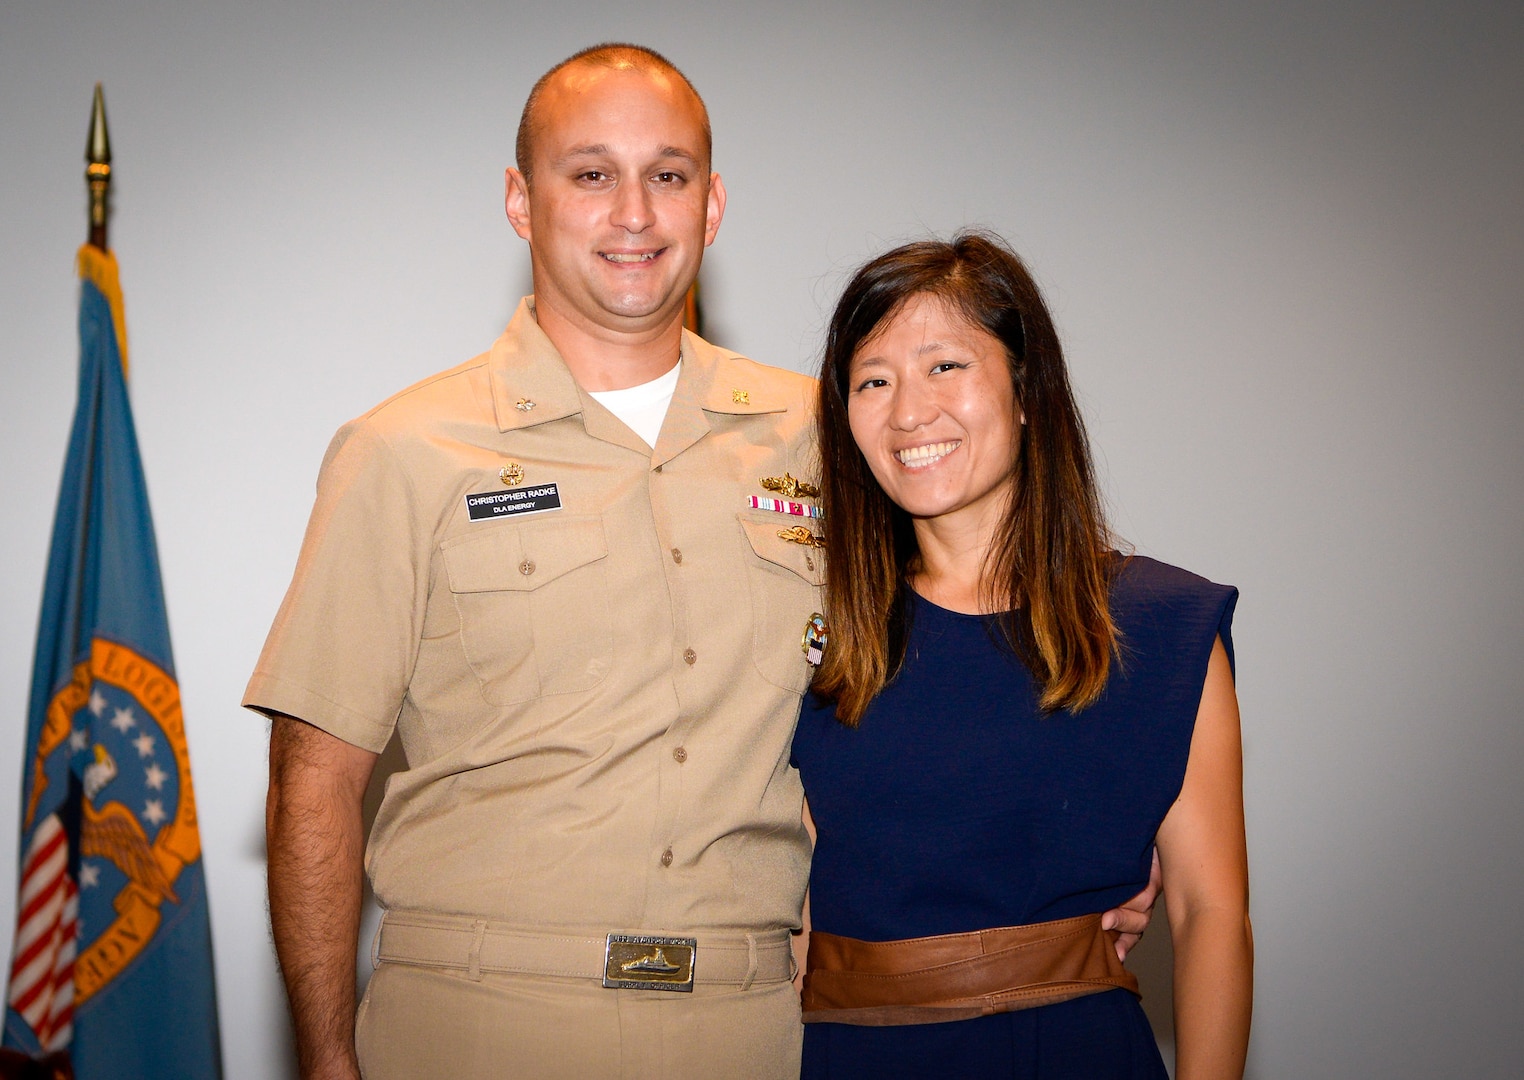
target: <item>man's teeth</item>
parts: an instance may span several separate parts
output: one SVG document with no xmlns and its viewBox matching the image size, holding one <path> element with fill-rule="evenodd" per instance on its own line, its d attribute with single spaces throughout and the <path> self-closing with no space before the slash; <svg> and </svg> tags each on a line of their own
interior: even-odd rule
<svg viewBox="0 0 1524 1080">
<path fill-rule="evenodd" d="M 897 458 L 907 467 L 923 467 L 929 465 L 951 453 L 961 445 L 961 440 L 925 444 L 896 452 Z"/>
<path fill-rule="evenodd" d="M 636 253 L 631 254 L 621 253 L 606 253 L 603 257 L 609 261 L 620 263 L 633 263 L 653 260 L 658 252 Z"/>
</svg>

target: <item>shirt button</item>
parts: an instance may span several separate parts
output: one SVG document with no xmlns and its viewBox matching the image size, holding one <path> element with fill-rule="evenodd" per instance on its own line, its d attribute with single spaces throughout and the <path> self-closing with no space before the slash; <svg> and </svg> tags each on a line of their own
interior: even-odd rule
<svg viewBox="0 0 1524 1080">
<path fill-rule="evenodd" d="M 523 575 L 528 576 L 534 573 L 536 568 L 534 562 L 528 559 L 524 559 L 519 565 L 519 572 Z"/>
<path fill-rule="evenodd" d="M 671 553 L 674 563 L 681 565 L 683 559 L 682 552 L 677 548 L 675 547 L 671 549 Z"/>
<path fill-rule="evenodd" d="M 660 474 L 663 470 L 663 466 L 659 464 L 654 468 L 654 472 Z"/>
<path fill-rule="evenodd" d="M 660 860 L 663 867 L 670 867 L 674 858 L 672 850 L 668 847 L 663 853 Z"/>
<path fill-rule="evenodd" d="M 672 753 L 674 760 L 680 764 L 685 762 L 688 756 L 684 747 L 679 746 L 674 749 Z"/>
<path fill-rule="evenodd" d="M 696 664 L 697 654 L 692 648 L 689 648 L 684 650 L 683 657 L 684 661 L 690 666 Z"/>
</svg>

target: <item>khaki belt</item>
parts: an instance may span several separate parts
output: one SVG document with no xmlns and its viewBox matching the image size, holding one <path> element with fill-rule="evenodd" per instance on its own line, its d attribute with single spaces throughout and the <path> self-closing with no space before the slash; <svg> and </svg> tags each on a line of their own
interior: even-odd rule
<svg viewBox="0 0 1524 1080">
<path fill-rule="evenodd" d="M 1071 919 L 933 937 L 871 943 L 819 932 L 811 933 L 802 999 L 803 1021 L 878 1026 L 935 1023 L 1034 1007 L 1121 987 L 1138 995 L 1138 980 L 1122 966 L 1113 946 L 1118 932 L 1101 930 L 1099 914 Z"/>
<path fill-rule="evenodd" d="M 789 982 L 794 975 L 790 931 L 780 930 L 749 934 L 703 934 L 693 937 L 614 932 L 598 937 L 535 931 L 464 917 L 394 910 L 384 913 L 373 956 L 376 961 L 464 971 L 470 979 L 479 980 L 486 972 L 601 979 L 604 987 L 688 991 L 696 984 L 736 986 L 745 991 L 755 983 Z"/>
</svg>

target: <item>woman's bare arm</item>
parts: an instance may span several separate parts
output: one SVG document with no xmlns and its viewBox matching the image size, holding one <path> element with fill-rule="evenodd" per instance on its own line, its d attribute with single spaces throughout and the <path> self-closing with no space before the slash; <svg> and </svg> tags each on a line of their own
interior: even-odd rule
<svg viewBox="0 0 1524 1080">
<path fill-rule="evenodd" d="M 1242 791 L 1242 754 L 1238 707 L 1226 651 L 1219 639 L 1211 654 L 1181 793 L 1165 819 L 1157 837 L 1174 948 L 1174 1000 L 1178 1080 L 1239 1080 L 1244 1070 L 1251 1016 L 1253 947 L 1248 908 L 1248 879 Z"/>
</svg>

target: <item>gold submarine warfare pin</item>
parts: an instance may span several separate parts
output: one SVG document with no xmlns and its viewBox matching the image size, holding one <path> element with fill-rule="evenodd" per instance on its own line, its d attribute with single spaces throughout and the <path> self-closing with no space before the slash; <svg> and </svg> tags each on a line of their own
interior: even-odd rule
<svg viewBox="0 0 1524 1080">
<path fill-rule="evenodd" d="M 782 529 L 777 532 L 778 537 L 789 542 L 815 548 L 822 548 L 826 545 L 824 538 L 813 533 L 805 526 L 801 525 L 786 529 Z"/>
<path fill-rule="evenodd" d="M 767 490 L 773 491 L 790 500 L 800 498 L 818 498 L 821 493 L 817 486 L 806 481 L 799 480 L 786 473 L 783 477 L 764 477 L 759 480 L 760 486 Z"/>
</svg>

